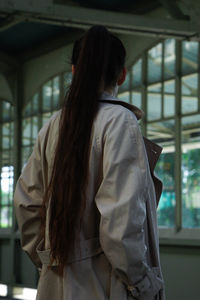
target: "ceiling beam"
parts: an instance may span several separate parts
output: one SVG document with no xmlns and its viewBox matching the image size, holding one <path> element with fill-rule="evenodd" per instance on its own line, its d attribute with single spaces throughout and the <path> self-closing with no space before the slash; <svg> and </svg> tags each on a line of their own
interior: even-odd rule
<svg viewBox="0 0 200 300">
<path fill-rule="evenodd" d="M 200 28 L 190 21 L 182 20 L 176 20 L 160 19 L 138 15 L 100 10 L 77 7 L 66 5 L 53 4 L 50 0 L 46 2 L 35 0 L 25 1 L 27 0 L 21 0 L 13 1 L 1 0 L 0 5 L 0 15 L 11 13 L 15 12 L 24 17 L 27 21 L 44 23 L 77 28 L 83 29 L 87 29 L 91 26 L 97 24 L 105 25 L 109 30 L 117 33 L 150 36 L 162 38 L 172 37 L 177 39 L 200 40 Z"/>
</svg>

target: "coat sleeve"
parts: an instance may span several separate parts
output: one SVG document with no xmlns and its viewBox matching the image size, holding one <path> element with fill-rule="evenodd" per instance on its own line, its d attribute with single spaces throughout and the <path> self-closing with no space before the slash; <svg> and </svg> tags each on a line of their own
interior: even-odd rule
<svg viewBox="0 0 200 300">
<path fill-rule="evenodd" d="M 100 225 L 100 241 L 103 251 L 110 262 L 116 274 L 126 286 L 131 296 L 139 299 L 143 294 L 147 295 L 147 299 L 154 299 L 160 288 L 160 283 L 154 271 L 147 265 L 144 226 L 146 218 L 146 195 L 148 191 L 147 180 L 147 160 L 142 137 L 135 116 L 129 112 L 122 111 L 119 115 L 111 120 L 104 133 L 103 152 L 103 179 L 96 196 L 95 200 L 101 216 Z"/>
<path fill-rule="evenodd" d="M 40 230 L 41 219 L 40 214 L 40 210 L 42 203 L 43 199 L 44 187 L 44 182 L 42 166 L 41 144 L 40 139 L 40 134 L 39 134 L 31 156 L 30 157 L 27 163 L 22 171 L 22 173 L 17 182 L 14 197 L 14 201 L 15 211 L 19 228 L 21 235 L 21 245 L 23 249 L 30 257 L 33 262 L 38 268 L 42 266 L 38 256 L 36 252 L 36 248 L 39 242 Z"/>
</svg>

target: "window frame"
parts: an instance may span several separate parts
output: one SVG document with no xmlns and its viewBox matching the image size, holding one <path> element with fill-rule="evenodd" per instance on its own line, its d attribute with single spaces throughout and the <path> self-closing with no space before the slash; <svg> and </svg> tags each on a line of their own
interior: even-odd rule
<svg viewBox="0 0 200 300">
<path fill-rule="evenodd" d="M 175 72 L 174 76 L 165 79 L 164 72 L 164 46 L 165 40 L 163 41 L 159 41 L 144 52 L 142 57 L 138 57 L 133 63 L 130 70 L 133 68 L 135 63 L 142 58 L 142 81 L 141 85 L 142 95 L 142 110 L 144 111 L 145 115 L 141 123 L 142 131 L 145 136 L 147 135 L 147 125 L 156 122 L 161 122 L 169 120 L 175 120 L 175 147 L 176 151 L 175 166 L 175 191 L 176 195 L 175 218 L 175 227 L 171 228 L 163 227 L 159 226 L 160 245 L 183 245 L 200 246 L 200 228 L 183 228 L 182 219 L 182 194 L 181 185 L 182 187 L 181 168 L 182 164 L 181 157 L 181 149 L 182 145 L 181 140 L 182 131 L 181 122 L 184 117 L 200 114 L 200 42 L 198 49 L 198 66 L 197 71 L 185 74 L 182 74 L 182 41 L 175 41 Z M 186 113 L 182 113 L 182 95 L 181 84 L 183 76 L 188 76 L 197 72 L 198 80 L 197 90 L 198 104 L 198 109 L 194 112 Z M 147 94 L 148 86 L 157 83 L 161 83 L 161 96 L 162 100 L 161 119 L 147 121 Z M 162 42 L 162 73 L 160 82 L 155 82 L 148 84 L 148 74 L 147 70 L 148 66 L 148 51 Z M 170 80 L 175 80 L 175 111 L 174 116 L 165 117 L 163 109 L 164 107 L 164 83 Z M 135 91 L 130 81 L 130 95 Z M 129 72 L 132 74 L 132 71 Z"/>
<path fill-rule="evenodd" d="M 44 117 L 49 114 L 51 115 L 59 109 L 61 105 L 61 100 L 63 99 L 65 87 L 64 80 L 65 73 L 66 74 L 70 73 L 68 72 L 60 72 L 62 73 L 55 74 L 52 76 L 48 78 L 41 84 L 39 88 L 33 95 L 25 104 L 22 111 L 22 127 L 23 129 L 23 123 L 26 119 L 30 119 L 31 133 L 31 135 L 29 139 L 29 143 L 25 144 L 23 144 L 23 131 L 22 129 L 21 147 L 21 164 L 22 162 L 21 168 L 23 168 L 23 165 L 26 163 L 27 159 L 25 159 L 24 154 L 23 156 L 24 150 L 24 149 L 29 148 L 29 152 L 31 153 L 33 149 L 35 142 L 33 135 L 33 127 L 34 119 L 37 118 L 37 131 L 39 132 L 40 130 L 43 126 L 46 121 Z M 50 98 L 49 109 L 44 109 L 43 104 L 43 99 L 44 95 L 43 93 L 43 89 L 49 82 L 51 89 L 51 94 Z M 58 102 L 56 109 L 54 106 L 53 98 L 54 82 L 55 78 L 58 78 L 59 87 L 59 91 Z M 33 111 L 33 106 L 34 98 L 37 94 L 38 96 L 38 111 Z M 26 113 L 26 109 L 29 104 L 31 108 L 30 112 Z"/>
<path fill-rule="evenodd" d="M 12 102 L 2 98 L 0 98 L 0 167 L 1 171 L 4 167 L 9 167 L 8 180 L 10 186 L 10 180 L 12 180 L 12 190 L 9 189 L 8 194 L 7 204 L 2 204 L 2 190 L 0 185 L 0 224 L 1 226 L 1 212 L 3 207 L 7 207 L 10 211 L 10 217 L 8 217 L 7 222 L 8 220 L 8 224 L 5 228 L 0 226 L 0 233 L 4 235 L 8 233 L 9 232 L 11 232 L 13 224 L 13 211 L 12 198 L 10 198 L 10 192 L 11 192 L 13 196 L 14 188 L 14 169 L 15 165 L 14 160 L 14 141 L 13 143 L 14 137 L 14 106 Z M 8 147 L 4 148 L 3 141 L 3 128 L 4 124 L 9 126 L 7 139 L 8 137 Z M 4 104 L 9 104 L 9 109 L 8 107 L 9 113 L 8 118 L 4 119 L 3 116 L 3 105 L 6 105 Z M 8 155 L 8 161 L 3 161 L 3 152 L 6 152 Z M 3 172 L 1 172 L 0 177 L 0 184 L 3 178 L 2 176 Z M 10 167 L 12 167 L 12 177 L 10 177 Z"/>
</svg>

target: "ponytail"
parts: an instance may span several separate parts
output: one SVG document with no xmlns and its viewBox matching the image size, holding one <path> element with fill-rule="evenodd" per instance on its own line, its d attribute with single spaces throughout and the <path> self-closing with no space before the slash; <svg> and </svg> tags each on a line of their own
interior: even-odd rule
<svg viewBox="0 0 200 300">
<path fill-rule="evenodd" d="M 74 45 L 72 57 L 72 64 L 75 65 L 75 71 L 69 91 L 65 99 L 65 103 L 61 113 L 58 141 L 56 149 L 51 177 L 47 190 L 45 192 L 42 210 L 42 215 L 46 214 L 46 205 L 49 201 L 50 209 L 49 236 L 51 251 L 51 261 L 56 260 L 59 266 L 59 270 L 61 275 L 67 262 L 69 255 L 73 252 L 81 227 L 84 215 L 86 204 L 86 193 L 88 182 L 90 145 L 91 133 L 93 122 L 98 110 L 100 96 L 103 90 L 116 84 L 118 76 L 124 65 L 125 54 L 125 50 L 120 40 L 115 37 L 103 26 L 94 26 L 78 41 Z M 42 224 L 44 233 L 45 222 Z"/>
</svg>

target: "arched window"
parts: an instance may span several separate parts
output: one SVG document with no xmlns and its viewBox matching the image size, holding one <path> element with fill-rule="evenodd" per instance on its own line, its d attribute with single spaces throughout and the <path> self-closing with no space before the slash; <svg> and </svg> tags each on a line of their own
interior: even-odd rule
<svg viewBox="0 0 200 300">
<path fill-rule="evenodd" d="M 135 62 L 130 71 L 130 75 L 126 84 L 130 88 L 125 91 L 130 94 L 129 101 L 135 105 L 143 109 L 145 116 L 142 121 L 142 128 L 145 135 L 163 147 L 163 151 L 157 166 L 156 171 L 163 181 L 164 185 L 163 191 L 158 210 L 158 220 L 161 228 L 171 228 L 181 232 L 181 229 L 200 228 L 200 122 L 200 79 L 199 75 L 200 59 L 200 54 L 199 43 L 186 41 L 180 42 L 172 39 L 168 39 L 159 43 L 144 53 L 142 57 Z"/>
<path fill-rule="evenodd" d="M 7 101 L 1 100 L 0 103 L 0 162 L 0 228 L 10 228 L 12 225 L 12 211 L 13 195 L 14 173 L 14 163 L 13 150 L 14 132 L 13 109 L 13 105 Z"/>
<path fill-rule="evenodd" d="M 64 97 L 64 93 L 65 93 L 71 81 L 71 73 L 63 73 L 53 77 L 42 85 L 32 98 L 30 102 L 26 105 L 23 111 L 22 132 L 22 168 L 26 162 L 31 154 L 38 132 L 41 128 L 49 119 L 52 115 L 55 112 L 59 109 Z"/>
</svg>

